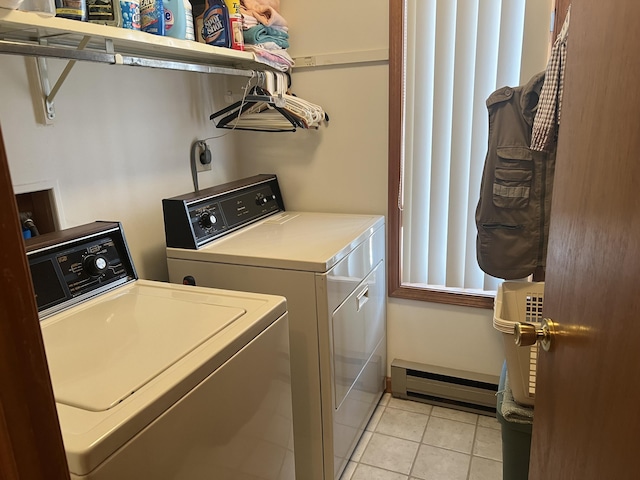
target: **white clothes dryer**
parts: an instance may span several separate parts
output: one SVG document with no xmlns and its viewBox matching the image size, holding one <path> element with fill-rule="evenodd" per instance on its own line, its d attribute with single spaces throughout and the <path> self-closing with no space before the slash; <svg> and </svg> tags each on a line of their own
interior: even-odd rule
<svg viewBox="0 0 640 480">
<path fill-rule="evenodd" d="M 300 480 L 333 480 L 339 478 L 356 446 L 385 388 L 386 370 L 386 303 L 384 218 L 380 216 L 286 211 L 275 175 L 260 175 L 163 201 L 169 275 L 172 282 L 281 295 L 286 296 L 289 311 L 296 475 Z"/>
<path fill-rule="evenodd" d="M 153 480 L 233 479 L 294 480 L 294 463 L 287 314 L 285 298 L 281 297 L 138 280 L 120 223 L 99 222 L 27 240 L 27 251 L 40 317 L 43 337 L 71 479 L 102 480 Z"/>
</svg>

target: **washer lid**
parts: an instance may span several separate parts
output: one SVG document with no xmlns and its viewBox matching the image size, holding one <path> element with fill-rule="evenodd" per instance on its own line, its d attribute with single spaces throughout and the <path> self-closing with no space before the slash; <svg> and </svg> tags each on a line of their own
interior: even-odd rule
<svg viewBox="0 0 640 480">
<path fill-rule="evenodd" d="M 170 290 L 137 287 L 102 301 L 75 308 L 61 315 L 60 321 L 51 322 L 42 331 L 56 402 L 94 412 L 107 410 L 121 402 L 179 360 L 246 313 L 242 308 L 214 304 L 210 296 L 174 292 Z"/>
</svg>

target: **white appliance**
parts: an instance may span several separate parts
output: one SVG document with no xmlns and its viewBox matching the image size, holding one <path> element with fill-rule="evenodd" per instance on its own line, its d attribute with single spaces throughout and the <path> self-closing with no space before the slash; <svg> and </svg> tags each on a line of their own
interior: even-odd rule
<svg viewBox="0 0 640 480">
<path fill-rule="evenodd" d="M 298 480 L 332 480 L 340 477 L 385 388 L 386 364 L 385 238 L 383 216 L 292 212 L 286 212 L 275 175 L 259 175 L 243 180 L 163 201 L 169 275 L 172 282 L 282 295 L 286 297 L 289 310 L 296 474 Z"/>
<path fill-rule="evenodd" d="M 295 479 L 286 301 L 280 297 L 138 280 L 120 223 L 99 222 L 27 240 L 28 256 L 40 314 L 42 332 L 71 479 L 102 480 L 152 480 L 237 479 L 291 480 Z"/>
</svg>

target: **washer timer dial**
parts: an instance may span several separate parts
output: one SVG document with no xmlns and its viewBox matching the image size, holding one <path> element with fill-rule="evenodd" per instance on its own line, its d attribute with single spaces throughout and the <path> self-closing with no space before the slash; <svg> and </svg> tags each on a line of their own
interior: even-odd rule
<svg viewBox="0 0 640 480">
<path fill-rule="evenodd" d="M 209 229 L 213 227 L 217 222 L 217 219 L 213 212 L 212 212 L 208 210 L 199 215 L 199 222 L 200 226 L 204 229 Z"/>
<path fill-rule="evenodd" d="M 97 277 L 103 274 L 107 270 L 108 266 L 108 261 L 105 256 L 101 255 L 94 255 L 92 254 L 87 256 L 83 260 L 83 267 L 88 274 L 92 277 Z"/>
</svg>

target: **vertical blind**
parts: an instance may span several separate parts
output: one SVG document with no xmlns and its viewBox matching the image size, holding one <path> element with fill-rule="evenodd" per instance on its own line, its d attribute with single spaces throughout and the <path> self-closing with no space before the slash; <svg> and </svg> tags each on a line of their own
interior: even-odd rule
<svg viewBox="0 0 640 480">
<path fill-rule="evenodd" d="M 526 0 L 407 0 L 404 152 L 402 201 L 402 282 L 435 288 L 476 291 L 495 291 L 500 280 L 487 275 L 477 266 L 475 212 L 487 147 L 488 117 L 485 101 L 492 92 L 503 85 L 517 86 L 520 79 L 524 32 Z"/>
</svg>

